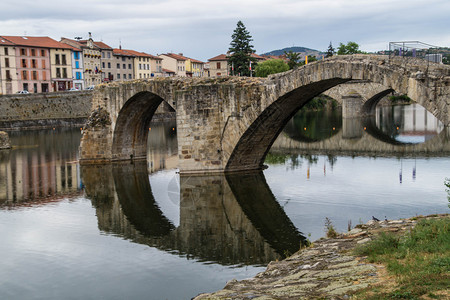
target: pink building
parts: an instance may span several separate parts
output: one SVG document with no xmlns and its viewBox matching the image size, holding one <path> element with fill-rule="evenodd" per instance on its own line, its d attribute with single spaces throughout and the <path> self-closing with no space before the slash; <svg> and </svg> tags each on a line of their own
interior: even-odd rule
<svg viewBox="0 0 450 300">
<path fill-rule="evenodd" d="M 70 46 L 58 42 L 48 37 L 7 36 L 1 36 L 1 38 L 6 40 L 15 45 L 15 53 L 17 80 L 18 90 L 26 90 L 33 93 L 48 92 L 52 91 L 50 49 L 70 49 Z"/>
</svg>

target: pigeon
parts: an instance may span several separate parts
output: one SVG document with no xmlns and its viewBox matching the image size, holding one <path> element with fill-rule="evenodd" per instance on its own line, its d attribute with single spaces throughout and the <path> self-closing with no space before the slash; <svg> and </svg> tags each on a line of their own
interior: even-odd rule
<svg viewBox="0 0 450 300">
<path fill-rule="evenodd" d="M 376 221 L 380 221 L 380 220 L 373 216 L 372 215 L 372 220 Z"/>
</svg>

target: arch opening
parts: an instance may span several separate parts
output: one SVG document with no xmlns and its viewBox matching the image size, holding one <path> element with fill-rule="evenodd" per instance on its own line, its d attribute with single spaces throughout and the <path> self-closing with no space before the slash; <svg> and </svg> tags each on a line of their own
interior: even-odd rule
<svg viewBox="0 0 450 300">
<path fill-rule="evenodd" d="M 147 145 L 149 126 L 156 111 L 162 102 L 166 102 L 168 107 L 172 107 L 159 96 L 150 92 L 139 92 L 129 99 L 123 106 L 118 115 L 114 128 L 112 148 L 112 161 L 125 160 L 145 160 L 147 156 Z"/>
<path fill-rule="evenodd" d="M 265 109 L 258 117 L 248 128 L 240 138 L 233 150 L 224 171 L 229 172 L 253 169 L 262 169 L 264 160 L 272 145 L 287 123 L 295 114 L 299 110 L 309 101 L 321 93 L 339 84 L 346 82 L 351 79 L 333 78 L 305 85 L 297 88 L 280 97 Z"/>
</svg>

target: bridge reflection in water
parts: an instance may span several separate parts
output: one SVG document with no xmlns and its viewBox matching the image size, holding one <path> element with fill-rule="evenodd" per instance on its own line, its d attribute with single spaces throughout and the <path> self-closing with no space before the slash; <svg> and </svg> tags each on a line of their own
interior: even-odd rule
<svg viewBox="0 0 450 300">
<path fill-rule="evenodd" d="M 360 118 L 341 118 L 341 111 L 324 111 L 314 112 L 301 110 L 292 118 L 272 146 L 271 151 L 277 153 L 284 152 L 289 153 L 294 151 L 321 154 L 349 155 L 395 157 L 399 155 L 409 157 L 423 157 L 436 156 L 441 157 L 450 155 L 450 127 L 446 127 L 421 106 L 414 104 L 412 105 L 388 106 L 377 108 L 376 117 Z"/>
<path fill-rule="evenodd" d="M 132 164 L 96 165 L 81 166 L 82 179 L 86 189 L 86 196 L 91 199 L 96 209 L 100 230 L 143 244 L 203 261 L 215 262 L 225 265 L 262 265 L 285 256 L 298 250 L 301 245 L 306 243 L 306 239 L 295 227 L 278 203 L 267 184 L 262 172 L 237 175 L 195 176 L 180 176 L 180 217 L 179 226 L 175 227 L 171 221 L 164 216 L 152 194 L 146 162 Z"/>
</svg>

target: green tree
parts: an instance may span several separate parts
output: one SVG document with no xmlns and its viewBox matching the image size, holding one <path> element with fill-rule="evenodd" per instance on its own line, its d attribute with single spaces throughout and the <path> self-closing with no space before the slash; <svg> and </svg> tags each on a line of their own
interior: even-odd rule
<svg viewBox="0 0 450 300">
<path fill-rule="evenodd" d="M 300 65 L 301 54 L 299 53 L 290 51 L 288 52 L 284 51 L 285 55 L 288 60 L 287 65 L 288 63 L 289 69 L 291 69 L 295 68 L 295 67 Z"/>
<path fill-rule="evenodd" d="M 253 49 L 253 45 L 251 45 L 252 39 L 250 34 L 242 22 L 238 20 L 237 26 L 232 35 L 232 40 L 230 44 L 229 51 L 229 64 L 234 67 L 233 74 L 239 74 L 242 76 L 250 76 L 250 62 L 256 63 L 256 59 L 250 56 L 255 52 Z"/>
<path fill-rule="evenodd" d="M 342 43 L 339 45 L 337 53 L 339 55 L 344 55 L 361 53 L 363 52 L 359 50 L 359 45 L 355 42 L 350 41 L 345 45 Z"/>
<path fill-rule="evenodd" d="M 266 77 L 271 74 L 274 74 L 287 71 L 289 70 L 289 67 L 287 63 L 286 63 L 281 59 L 271 59 L 273 60 L 268 60 L 261 63 L 258 63 L 255 70 L 257 78 L 258 77 Z"/>
<path fill-rule="evenodd" d="M 331 40 L 327 50 L 325 57 L 326 58 L 331 57 L 336 53 L 335 50 L 332 45 Z"/>
</svg>

